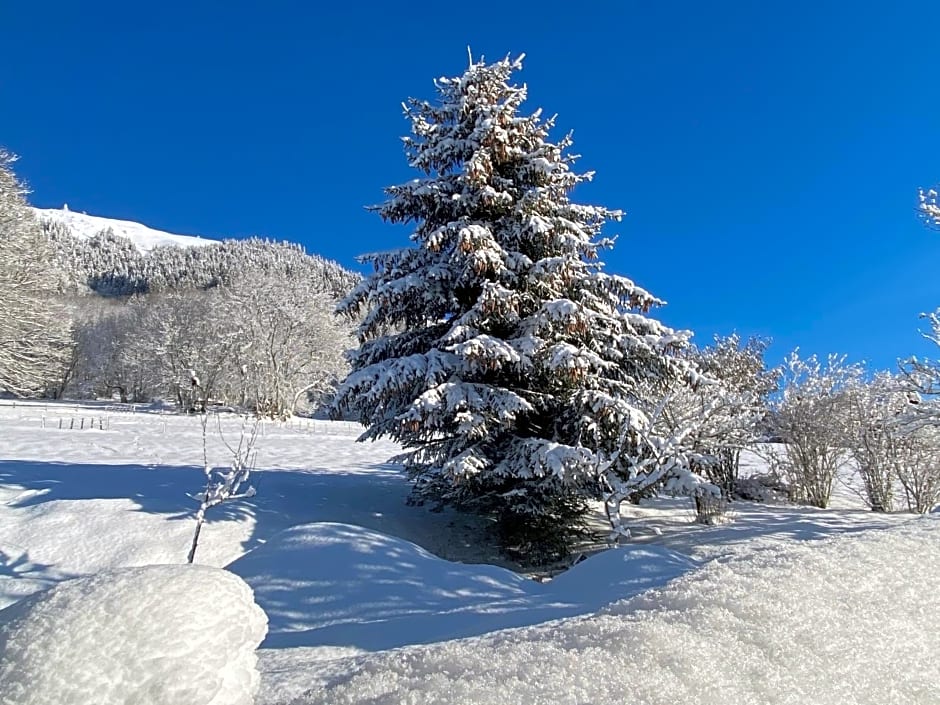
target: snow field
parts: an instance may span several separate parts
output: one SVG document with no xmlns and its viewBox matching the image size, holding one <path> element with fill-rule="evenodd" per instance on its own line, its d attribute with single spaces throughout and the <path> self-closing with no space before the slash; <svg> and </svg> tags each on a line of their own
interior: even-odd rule
<svg viewBox="0 0 940 705">
<path fill-rule="evenodd" d="M 927 549 L 937 540 L 936 519 L 871 513 L 843 484 L 837 486 L 832 510 L 735 502 L 732 522 L 710 527 L 695 525 L 689 500 L 662 498 L 623 508 L 634 538 L 624 547 L 592 556 L 544 585 L 497 566 L 480 528 L 459 515 L 405 505 L 410 486 L 399 468 L 386 462 L 399 449 L 393 443 L 354 443 L 358 426 L 320 421 L 264 425 L 252 478 L 259 495 L 210 510 L 195 561 L 228 569 L 248 582 L 269 620 L 268 636 L 258 653 L 261 676 L 258 705 L 297 703 L 597 703 L 611 700 L 636 702 L 809 703 L 940 702 L 935 667 L 927 658 L 940 652 L 930 629 L 936 630 L 937 559 Z M 150 564 L 184 562 L 203 480 L 201 428 L 198 419 L 140 407 L 134 413 L 98 403 L 0 403 L 0 605 L 16 610 L 44 596 L 26 597 L 65 580 Z M 105 414 L 105 428 L 61 429 L 49 420 Z M 208 436 L 209 463 L 223 467 L 231 456 L 214 427 Z M 82 621 L 65 622 L 60 641 L 91 639 Z M 219 417 L 225 439 L 236 444 L 242 421 L 225 413 Z M 748 454 L 746 472 L 762 470 L 761 458 Z M 151 611 L 156 631 L 164 620 Z"/>
<path fill-rule="evenodd" d="M 145 705 L 251 705 L 260 681 L 255 650 L 266 634 L 266 616 L 254 602 L 250 588 L 232 573 L 203 566 L 173 565 L 122 569 L 64 582 L 0 612 L 0 702 L 4 705 L 86 705 L 123 705 L 130 702 Z"/>
<path fill-rule="evenodd" d="M 756 554 L 745 560 L 715 561 L 661 588 L 603 609 L 595 615 L 493 634 L 483 637 L 352 658 L 332 665 L 332 676 L 315 683 L 295 704 L 392 704 L 559 705 L 618 702 L 645 705 L 701 704 L 908 705 L 940 702 L 940 551 L 940 521 L 927 517 L 889 530 L 793 544 Z"/>
</svg>

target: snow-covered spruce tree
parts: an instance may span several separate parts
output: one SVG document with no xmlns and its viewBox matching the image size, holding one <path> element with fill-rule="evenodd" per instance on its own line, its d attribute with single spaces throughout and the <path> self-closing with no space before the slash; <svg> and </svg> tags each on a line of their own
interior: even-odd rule
<svg viewBox="0 0 940 705">
<path fill-rule="evenodd" d="M 437 79 L 438 102 L 410 100 L 404 107 L 413 135 L 404 139 L 409 164 L 422 173 L 418 179 L 387 189 L 388 201 L 375 208 L 386 222 L 413 224 L 412 247 L 365 256 L 375 269 L 340 305 L 340 311 L 364 317 L 358 331 L 360 347 L 351 353 L 352 371 L 338 390 L 333 411 L 357 417 L 368 428 L 361 439 L 394 438 L 407 450 L 400 458 L 416 481 L 415 494 L 495 516 L 505 548 L 529 563 L 561 556 L 567 549 L 585 509 L 584 496 L 600 493 L 602 474 L 629 482 L 639 466 L 628 462 L 646 420 L 637 395 L 641 387 L 687 374 L 692 365 L 669 354 L 687 339 L 643 314 L 661 302 L 624 277 L 603 273 L 597 252 L 613 243 L 600 235 L 606 220 L 619 220 L 621 212 L 570 202 L 569 191 L 593 176 L 572 171 L 571 138 L 548 141 L 555 120 L 519 114 L 527 89 L 510 83 L 512 72 L 521 68 L 521 59 L 473 63 L 461 77 Z M 632 452 L 617 454 L 627 444 Z"/>
<path fill-rule="evenodd" d="M 0 147 L 0 391 L 18 396 L 29 396 L 51 392 L 57 393 L 64 384 L 69 365 L 71 344 L 68 317 L 55 300 L 56 285 L 46 268 L 47 250 L 41 230 L 25 200 L 25 189 L 12 170 L 13 156 Z"/>
</svg>

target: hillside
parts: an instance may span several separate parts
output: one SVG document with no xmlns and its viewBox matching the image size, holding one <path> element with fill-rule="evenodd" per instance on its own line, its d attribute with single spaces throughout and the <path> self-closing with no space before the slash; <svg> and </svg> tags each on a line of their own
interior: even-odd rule
<svg viewBox="0 0 940 705">
<path fill-rule="evenodd" d="M 63 226 L 73 237 L 83 240 L 91 239 L 100 233 L 110 230 L 113 234 L 129 240 L 140 253 L 148 253 L 160 246 L 195 247 L 218 244 L 218 241 L 202 238 L 198 236 L 180 235 L 153 229 L 140 223 L 89 215 L 72 211 L 66 206 L 61 209 L 46 209 L 34 208 L 33 210 L 41 222 Z"/>
<path fill-rule="evenodd" d="M 351 289 L 361 276 L 336 263 L 307 253 L 301 245 L 256 237 L 217 241 L 189 235 L 180 235 L 156 230 L 139 223 L 77 213 L 64 209 L 34 209 L 50 245 L 58 276 L 58 288 L 65 293 L 93 293 L 103 296 L 123 296 L 181 288 L 207 289 L 233 281 L 250 272 L 266 275 L 276 274 L 307 279 L 315 289 L 339 298 Z"/>
</svg>

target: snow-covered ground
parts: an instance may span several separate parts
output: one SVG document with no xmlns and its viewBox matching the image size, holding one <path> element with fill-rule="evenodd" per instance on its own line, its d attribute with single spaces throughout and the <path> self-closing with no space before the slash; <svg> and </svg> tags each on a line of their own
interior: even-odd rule
<svg viewBox="0 0 940 705">
<path fill-rule="evenodd" d="M 593 555 L 549 582 L 537 582 L 503 567 L 478 520 L 405 504 L 410 486 L 399 468 L 386 462 L 398 449 L 391 443 L 357 444 L 355 424 L 305 420 L 264 425 L 257 443 L 256 497 L 211 509 L 195 562 L 225 568 L 245 580 L 268 619 L 268 634 L 259 652 L 262 677 L 258 703 L 448 703 L 743 702 L 939 702 L 940 611 L 935 586 L 940 577 L 938 520 L 868 513 L 851 493 L 840 486 L 832 510 L 736 502 L 731 523 L 709 528 L 693 524 L 689 502 L 663 499 L 627 509 L 635 538 L 629 545 Z M 192 534 L 203 454 L 199 419 L 149 409 L 90 403 L 53 404 L 0 401 L 0 608 L 70 578 L 130 567 L 184 563 Z M 210 425 L 207 459 L 220 467 L 232 456 L 222 440 L 237 443 L 242 422 L 235 416 L 220 416 L 220 429 Z"/>
<path fill-rule="evenodd" d="M 81 239 L 87 239 L 109 228 L 116 235 L 127 238 L 142 252 L 146 253 L 159 246 L 193 247 L 214 244 L 216 241 L 195 236 L 174 234 L 153 229 L 137 222 L 120 220 L 74 212 L 67 209 L 45 209 L 33 208 L 36 215 L 42 220 L 59 223 L 67 227 L 72 235 Z"/>
</svg>

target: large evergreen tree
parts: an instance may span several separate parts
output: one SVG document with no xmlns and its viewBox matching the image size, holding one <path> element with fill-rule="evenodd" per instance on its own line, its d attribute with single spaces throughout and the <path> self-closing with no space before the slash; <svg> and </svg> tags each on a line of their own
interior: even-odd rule
<svg viewBox="0 0 940 705">
<path fill-rule="evenodd" d="M 401 459 L 413 475 L 418 494 L 493 514 L 517 550 L 550 549 L 548 537 L 563 539 L 584 510 L 584 496 L 600 492 L 604 472 L 628 481 L 636 472 L 639 435 L 647 426 L 648 398 L 640 398 L 638 390 L 665 389 L 689 367 L 669 354 L 686 339 L 644 314 L 661 302 L 626 278 L 604 273 L 597 253 L 613 242 L 600 236 L 604 223 L 622 217 L 619 211 L 571 202 L 569 192 L 593 174 L 573 172 L 570 136 L 553 143 L 548 137 L 555 120 L 520 114 L 527 88 L 510 84 L 512 72 L 521 68 L 521 59 L 473 63 L 461 77 L 437 79 L 437 102 L 410 100 L 404 107 L 413 135 L 404 139 L 409 162 L 422 176 L 386 190 L 389 199 L 376 209 L 387 222 L 413 224 L 412 246 L 364 257 L 375 269 L 341 304 L 341 311 L 364 317 L 358 331 L 361 346 L 351 354 L 352 371 L 337 393 L 336 411 L 356 415 L 368 428 L 362 439 L 390 436 L 406 448 Z"/>
</svg>

